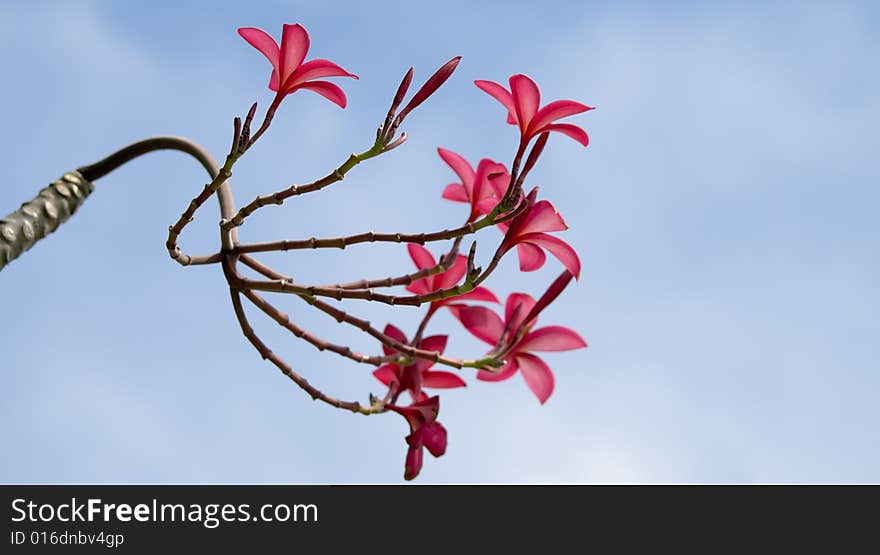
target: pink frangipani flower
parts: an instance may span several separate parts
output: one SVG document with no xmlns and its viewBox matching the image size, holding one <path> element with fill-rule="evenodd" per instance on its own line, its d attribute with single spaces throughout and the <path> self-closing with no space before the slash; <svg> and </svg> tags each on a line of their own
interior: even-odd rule
<svg viewBox="0 0 880 555">
<path fill-rule="evenodd" d="M 519 370 L 528 386 L 543 405 L 554 390 L 554 376 L 549 366 L 531 351 L 564 351 L 587 347 L 586 341 L 573 330 L 562 326 L 546 326 L 534 330 L 538 315 L 561 291 L 571 279 L 571 274 L 566 271 L 551 286 L 542 298 L 536 303 L 532 297 L 524 293 L 514 293 L 508 296 L 505 307 L 505 317 L 504 321 L 492 310 L 482 306 L 450 305 L 450 310 L 471 334 L 490 345 L 497 351 L 506 351 L 506 363 L 498 372 L 478 371 L 477 379 L 494 382 L 507 380 Z"/>
<path fill-rule="evenodd" d="M 469 203 L 471 210 L 467 222 L 473 222 L 481 215 L 489 213 L 501 199 L 505 190 L 498 191 L 495 184 L 503 180 L 505 184 L 510 178 L 508 171 L 504 165 L 485 158 L 478 163 L 476 170 L 460 155 L 448 149 L 438 148 L 438 154 L 449 165 L 459 178 L 461 182 L 449 184 L 443 192 L 442 197 L 450 201 Z"/>
<path fill-rule="evenodd" d="M 547 233 L 569 229 L 567 225 L 554 206 L 547 200 L 536 201 L 538 187 L 534 187 L 526 198 L 527 206 L 524 211 L 511 221 L 497 224 L 498 228 L 505 232 L 505 236 L 499 249 L 504 253 L 516 246 L 521 270 L 525 272 L 535 271 L 543 266 L 546 260 L 545 249 L 561 262 L 572 275 L 578 278 L 581 270 L 581 262 L 575 250 L 567 243 Z"/>
<path fill-rule="evenodd" d="M 544 132 L 559 132 L 586 146 L 589 142 L 588 134 L 581 128 L 569 123 L 553 123 L 562 118 L 594 109 L 595 108 L 570 100 L 559 100 L 551 102 L 540 108 L 540 91 L 537 84 L 528 76 L 517 73 L 509 78 L 510 90 L 495 82 L 483 80 L 474 81 L 476 86 L 502 103 L 508 111 L 507 123 L 519 126 L 523 144 L 527 143 L 534 137 Z"/>
<path fill-rule="evenodd" d="M 440 457 L 445 453 L 447 445 L 447 430 L 436 420 L 439 410 L 439 397 L 435 396 L 414 403 L 406 407 L 402 407 L 387 403 L 386 408 L 403 416 L 407 421 L 410 427 L 410 434 L 405 438 L 409 448 L 406 457 L 404 479 L 413 480 L 420 472 L 423 461 L 423 447 L 428 449 L 434 457 Z"/>
<path fill-rule="evenodd" d="M 408 390 L 415 402 L 426 398 L 421 388 L 453 388 L 466 386 L 465 382 L 455 374 L 444 371 L 430 370 L 434 362 L 426 359 L 416 358 L 413 364 L 404 367 L 394 363 L 385 364 L 373 372 L 374 376 L 385 385 L 390 387 L 393 383 L 397 384 L 397 392 L 393 400 L 403 391 Z M 447 342 L 448 336 L 435 335 L 422 339 L 417 346 L 418 348 L 443 354 Z M 404 344 L 409 344 L 407 337 L 401 330 L 389 323 L 384 330 L 384 334 Z M 383 346 L 384 355 L 390 355 L 398 352 L 384 345 Z"/>
<path fill-rule="evenodd" d="M 417 295 L 423 295 L 455 287 L 467 271 L 467 257 L 459 254 L 452 266 L 444 272 L 423 278 L 415 281 L 406 287 L 408 291 Z M 453 302 L 468 300 L 499 303 L 498 298 L 488 289 L 479 285 L 470 291 L 461 295 L 431 302 L 428 313 L 432 314 L 441 307 Z M 414 243 L 407 245 L 411 259 L 420 270 L 435 267 L 437 263 L 432 254 L 426 248 Z"/>
<path fill-rule="evenodd" d="M 310 39 L 307 31 L 299 24 L 284 24 L 280 47 L 270 35 L 261 29 L 248 27 L 238 28 L 238 33 L 249 43 L 261 52 L 270 62 L 273 68 L 269 84 L 270 90 L 276 91 L 279 99 L 299 89 L 311 90 L 323 96 L 344 109 L 347 102 L 345 94 L 339 86 L 326 81 L 316 81 L 315 79 L 340 76 L 358 79 L 356 75 L 349 73 L 333 62 L 323 59 L 316 59 L 303 63 L 310 45 Z"/>
</svg>

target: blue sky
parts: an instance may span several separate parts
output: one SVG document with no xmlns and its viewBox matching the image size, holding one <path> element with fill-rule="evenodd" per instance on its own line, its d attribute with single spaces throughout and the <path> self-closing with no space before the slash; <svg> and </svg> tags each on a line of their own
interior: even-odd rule
<svg viewBox="0 0 880 555">
<path fill-rule="evenodd" d="M 5 123 L 0 211 L 9 212 L 66 170 L 94 161 L 128 142 L 158 134 L 183 135 L 203 143 L 219 157 L 226 151 L 231 117 L 270 99 L 266 61 L 234 33 L 238 26 L 259 26 L 277 36 L 283 23 L 301 22 L 312 35 L 311 57 L 329 57 L 362 78 L 344 83 L 350 106 L 344 111 L 306 91 L 286 100 L 270 132 L 237 167 L 233 185 L 237 201 L 323 175 L 352 152 L 366 148 L 402 73 L 414 64 L 418 80 L 455 54 L 464 58 L 454 78 L 405 124 L 411 140 L 395 152 L 357 168 L 338 187 L 261 213 L 241 230 L 244 241 L 348 234 L 367 230 L 412 231 L 447 227 L 462 219 L 462 207 L 438 198 L 453 176 L 435 154 L 437 145 L 456 150 L 472 161 L 485 157 L 509 161 L 515 138 L 498 105 L 471 85 L 474 78 L 501 81 L 520 71 L 537 79 L 546 98 L 573 98 L 599 108 L 574 120 L 592 135 L 589 149 L 555 136 L 532 178 L 571 225 L 564 238 L 580 251 L 585 273 L 542 317 L 542 323 L 573 326 L 591 343 L 587 350 L 547 354 L 558 389 L 541 407 L 518 377 L 498 385 L 469 381 L 468 389 L 443 393 L 441 419 L 450 432 L 448 453 L 438 461 L 427 456 L 421 483 L 879 482 L 878 314 L 877 129 L 880 122 L 880 14 L 870 3 L 557 3 L 538 9 L 534 3 L 445 3 L 432 7 L 376 2 L 328 7 L 299 2 L 0 3 L 0 103 Z M 195 162 L 164 152 L 140 159 L 97 182 L 97 190 L 74 219 L 0 274 L 4 319 L 0 380 L 0 480 L 7 482 L 177 482 L 394 483 L 402 480 L 405 423 L 394 415 L 364 418 L 315 404 L 252 349 L 237 329 L 219 267 L 183 268 L 169 260 L 163 246 L 167 227 L 206 181 Z M 409 259 L 399 246 L 369 246 L 338 253 L 287 254 L 266 259 L 299 279 L 323 282 L 408 271 Z M 367 369 L 310 348 L 253 314 L 260 335 L 313 382 L 342 397 L 363 399 L 379 389 Z M 278 303 L 314 332 L 374 352 L 374 343 L 286 298 Z M 537 274 L 520 275 L 511 258 L 490 284 L 500 296 L 517 289 L 538 295 L 560 269 L 553 260 Z M 216 207 L 207 204 L 181 242 L 191 253 L 216 251 Z M 352 303 L 348 308 L 375 321 L 414 328 L 419 312 Z M 483 348 L 443 314 L 432 330 L 451 333 L 451 350 L 467 357 Z M 491 230 L 479 240 L 485 252 L 496 237 Z"/>
</svg>

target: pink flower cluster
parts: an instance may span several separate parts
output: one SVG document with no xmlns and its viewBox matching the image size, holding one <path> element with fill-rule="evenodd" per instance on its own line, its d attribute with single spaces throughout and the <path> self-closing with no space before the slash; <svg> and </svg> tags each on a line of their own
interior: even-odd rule
<svg viewBox="0 0 880 555">
<path fill-rule="evenodd" d="M 503 313 L 471 302 L 501 304 L 494 293 L 481 285 L 473 285 L 431 301 L 420 327 L 411 339 L 398 328 L 388 323 L 383 334 L 402 345 L 443 356 L 447 346 L 448 335 L 421 336 L 429 319 L 440 309 L 446 307 L 468 332 L 491 347 L 483 359 L 487 364 L 476 369 L 476 379 L 486 382 L 501 382 L 519 374 L 540 403 L 545 403 L 554 391 L 555 381 L 551 367 L 535 353 L 572 350 L 587 347 L 587 343 L 576 331 L 560 325 L 537 326 L 538 317 L 581 272 L 581 261 L 573 247 L 554 234 L 569 228 L 551 201 L 538 199 L 538 186 L 525 193 L 522 184 L 544 148 L 550 133 L 560 133 L 587 147 L 588 135 L 581 127 L 558 120 L 593 109 L 574 100 L 557 100 L 542 106 L 539 86 L 526 75 L 519 74 L 509 77 L 509 89 L 493 81 L 477 80 L 474 84 L 503 105 L 509 123 L 519 128 L 519 143 L 511 166 L 483 157 L 474 168 L 463 156 L 443 147 L 437 152 L 458 178 L 442 190 L 442 198 L 467 205 L 466 225 L 493 225 L 502 235 L 493 264 L 515 249 L 521 272 L 533 272 L 545 266 L 548 253 L 559 262 L 564 270 L 537 301 L 525 292 L 512 292 L 506 297 Z M 465 387 L 465 380 L 457 373 L 434 369 L 435 361 L 427 357 L 413 357 L 382 344 L 388 361 L 372 373 L 389 390 L 384 407 L 405 417 L 410 429 L 404 476 L 410 480 L 418 475 L 422 466 L 424 447 L 435 457 L 445 454 L 448 432 L 437 420 L 440 397 L 427 395 L 424 390 Z M 302 25 L 284 25 L 280 47 L 266 32 L 253 28 L 239 28 L 239 34 L 267 58 L 273 67 L 268 87 L 276 93 L 276 102 L 299 89 L 313 90 L 343 108 L 347 105 L 345 94 L 337 85 L 320 79 L 328 77 L 357 77 L 327 59 L 304 62 L 310 39 Z M 439 262 L 427 248 L 411 242 L 407 250 L 416 268 L 429 274 L 408 284 L 406 289 L 417 296 L 452 290 L 468 283 L 474 270 L 471 257 L 461 255 L 454 249 Z M 435 77 L 405 111 L 420 103 L 448 77 L 458 63 L 458 59 Z M 404 391 L 410 398 L 409 404 L 398 404 Z"/>
</svg>

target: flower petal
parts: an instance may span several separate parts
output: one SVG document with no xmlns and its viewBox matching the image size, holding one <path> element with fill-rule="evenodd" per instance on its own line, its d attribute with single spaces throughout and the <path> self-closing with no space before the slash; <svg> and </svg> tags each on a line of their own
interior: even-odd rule
<svg viewBox="0 0 880 555">
<path fill-rule="evenodd" d="M 447 445 L 447 430 L 438 422 L 425 427 L 422 432 L 422 441 L 424 445 L 434 457 L 440 457 L 445 453 Z"/>
<path fill-rule="evenodd" d="M 522 352 L 535 351 L 564 351 L 587 347 L 587 342 L 575 331 L 563 326 L 546 326 L 532 331 L 518 344 L 517 349 Z"/>
<path fill-rule="evenodd" d="M 392 382 L 399 382 L 398 372 L 399 368 L 397 365 L 391 364 L 386 364 L 374 371 L 373 374 L 380 382 L 387 386 L 390 386 Z"/>
<path fill-rule="evenodd" d="M 273 70 L 270 77 L 269 88 L 272 91 L 278 91 L 279 83 L 277 70 Z"/>
<path fill-rule="evenodd" d="M 399 342 L 404 344 L 408 342 L 406 335 L 398 328 L 391 324 L 387 324 L 383 331 L 383 334 Z M 385 355 L 389 355 L 398 352 L 383 344 L 383 350 Z"/>
<path fill-rule="evenodd" d="M 432 254 L 427 249 L 420 245 L 411 242 L 407 247 L 410 256 L 417 268 L 421 270 L 434 267 L 437 263 Z"/>
<path fill-rule="evenodd" d="M 540 105 L 540 92 L 538 86 L 532 79 L 525 75 L 521 74 L 517 74 L 510 77 L 509 82 L 519 124 L 521 129 L 525 133 Z"/>
<path fill-rule="evenodd" d="M 529 295 L 525 293 L 513 293 L 508 296 L 505 305 L 505 322 L 512 331 L 516 330 L 531 310 L 535 305 L 535 300 Z"/>
<path fill-rule="evenodd" d="M 412 480 L 417 477 L 421 469 L 423 461 L 423 450 L 421 446 L 416 447 L 409 447 L 406 458 L 404 476 L 405 480 Z"/>
<path fill-rule="evenodd" d="M 433 290 L 448 289 L 456 286 L 467 271 L 467 257 L 463 255 L 457 255 L 456 259 L 452 266 L 444 272 L 436 276 Z"/>
<path fill-rule="evenodd" d="M 573 248 L 567 243 L 556 237 L 543 233 L 532 233 L 520 237 L 520 241 L 524 243 L 530 243 L 544 248 L 560 261 L 563 265 L 575 278 L 579 278 L 581 270 L 581 263 L 577 254 Z"/>
<path fill-rule="evenodd" d="M 323 59 L 316 59 L 305 63 L 298 67 L 288 79 L 287 87 L 292 87 L 307 81 L 319 78 L 328 77 L 351 77 L 358 80 L 358 76 L 350 73 L 331 61 Z"/>
<path fill-rule="evenodd" d="M 491 372 L 483 370 L 479 370 L 477 374 L 477 379 L 490 382 L 498 382 L 506 380 L 513 376 L 518 371 L 518 365 L 515 357 L 512 357 L 498 372 Z"/>
<path fill-rule="evenodd" d="M 529 211 L 524 217 L 522 224 L 518 231 L 518 235 L 533 233 L 563 231 L 569 228 L 555 207 L 548 200 L 541 200 L 534 204 Z"/>
<path fill-rule="evenodd" d="M 447 305 L 452 313 L 472 335 L 494 347 L 500 338 L 504 330 L 504 324 L 495 312 L 487 308 L 480 306 L 454 305 Z"/>
<path fill-rule="evenodd" d="M 483 159 L 478 163 L 475 178 L 473 197 L 478 202 L 493 199 L 492 208 L 498 201 L 505 191 L 509 175 L 505 166 L 489 159 Z M 500 192 L 496 184 L 502 178 L 504 182 Z"/>
<path fill-rule="evenodd" d="M 529 133 L 539 134 L 543 131 L 545 126 L 565 117 L 584 112 L 594 108 L 571 100 L 558 100 L 548 104 L 540 109 L 535 115 L 530 125 Z"/>
<path fill-rule="evenodd" d="M 540 248 L 534 245 L 526 243 L 520 243 L 516 245 L 519 260 L 520 270 L 524 272 L 529 272 L 538 270 L 546 263 L 546 256 Z"/>
<path fill-rule="evenodd" d="M 511 92 L 499 84 L 491 81 L 481 80 L 477 80 L 473 82 L 479 88 L 503 104 L 508 111 L 508 117 L 507 122 L 513 124 L 517 124 L 516 113 L 516 109 Z"/>
<path fill-rule="evenodd" d="M 542 404 L 549 398 L 554 389 L 554 377 L 552 372 L 548 365 L 541 359 L 534 355 L 527 353 L 519 353 L 516 358 L 521 372 L 528 386 L 537 397 Z"/>
<path fill-rule="evenodd" d="M 452 298 L 450 300 L 457 302 L 468 300 L 469 301 L 479 301 L 499 303 L 500 302 L 494 294 L 488 289 L 482 286 L 477 286 L 472 290 Z"/>
<path fill-rule="evenodd" d="M 444 335 L 435 335 L 423 339 L 419 344 L 419 348 L 428 351 L 436 351 L 443 355 L 447 344 L 448 336 Z"/>
<path fill-rule="evenodd" d="M 309 49 L 310 41 L 307 31 L 299 24 L 284 24 L 283 27 L 280 50 L 279 65 L 278 67 L 282 83 L 286 85 L 287 80 L 302 63 Z"/>
<path fill-rule="evenodd" d="M 554 131 L 559 132 L 573 139 L 581 144 L 585 147 L 589 145 L 589 135 L 581 128 L 572 124 L 566 124 L 554 124 L 546 125 L 543 129 L 543 131 Z"/>
<path fill-rule="evenodd" d="M 460 155 L 450 150 L 438 147 L 437 151 L 441 158 L 449 165 L 459 178 L 468 195 L 467 200 L 470 200 L 474 185 L 475 171 L 467 161 Z"/>
<path fill-rule="evenodd" d="M 442 194 L 442 198 L 457 202 L 470 202 L 467 191 L 463 185 L 459 183 L 454 183 L 447 185 Z"/>
<path fill-rule="evenodd" d="M 344 109 L 347 104 L 347 100 L 345 94 L 340 87 L 332 83 L 324 81 L 310 81 L 312 82 L 301 83 L 288 92 L 299 89 L 304 89 L 311 90 L 326 98 Z"/>
<path fill-rule="evenodd" d="M 273 37 L 261 29 L 249 27 L 238 28 L 238 34 L 250 44 L 261 52 L 270 62 L 275 70 L 279 68 L 279 48 L 277 43 Z"/>
<path fill-rule="evenodd" d="M 450 388 L 465 387 L 466 385 L 463 379 L 454 373 L 442 371 L 425 371 L 422 375 L 423 380 L 422 385 L 427 388 Z"/>
</svg>

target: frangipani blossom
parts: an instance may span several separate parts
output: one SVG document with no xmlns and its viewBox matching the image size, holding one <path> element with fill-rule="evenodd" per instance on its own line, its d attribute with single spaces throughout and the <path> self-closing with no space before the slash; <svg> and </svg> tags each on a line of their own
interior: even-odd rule
<svg viewBox="0 0 880 555">
<path fill-rule="evenodd" d="M 562 326 L 550 326 L 534 329 L 538 314 L 549 304 L 548 297 L 552 300 L 564 288 L 571 276 L 557 280 L 537 304 L 532 297 L 524 293 L 514 293 L 508 296 L 505 307 L 505 317 L 504 322 L 493 310 L 480 306 L 450 305 L 450 310 L 471 334 L 495 348 L 505 349 L 507 362 L 498 372 L 478 371 L 477 378 L 483 381 L 505 381 L 519 371 L 532 391 L 543 405 L 554 390 L 554 376 L 549 366 L 531 351 L 564 351 L 587 347 L 586 341 L 573 330 Z M 515 335 L 522 325 L 524 329 L 520 339 L 516 340 Z M 515 342 L 511 345 L 499 345 L 502 340 Z"/>
<path fill-rule="evenodd" d="M 524 211 L 510 222 L 503 222 L 496 225 L 506 234 L 499 250 L 505 252 L 516 246 L 521 270 L 525 272 L 535 271 L 542 267 L 546 260 L 545 249 L 560 261 L 571 274 L 578 279 L 581 269 L 581 263 L 577 254 L 569 244 L 547 233 L 569 229 L 567 225 L 554 206 L 547 200 L 536 201 L 538 187 L 534 187 L 526 198 L 527 206 Z"/>
<path fill-rule="evenodd" d="M 339 86 L 326 81 L 315 81 L 315 79 L 340 76 L 358 79 L 356 75 L 349 73 L 334 63 L 324 59 L 316 59 L 303 63 L 310 46 L 310 39 L 307 31 L 299 24 L 284 24 L 280 47 L 272 36 L 260 29 L 248 27 L 238 29 L 238 33 L 249 43 L 261 52 L 270 62 L 273 68 L 269 84 L 270 90 L 278 92 L 278 99 L 300 89 L 312 90 L 345 109 L 347 101 L 345 94 Z"/>
<path fill-rule="evenodd" d="M 467 257 L 459 254 L 452 266 L 444 272 L 423 278 L 415 281 L 406 287 L 408 291 L 417 295 L 423 295 L 455 287 L 467 271 Z M 466 300 L 481 301 L 499 303 L 498 299 L 488 288 L 478 286 L 470 291 L 458 296 L 431 302 L 428 312 L 432 314 L 441 307 L 451 302 L 458 302 Z M 417 244 L 412 243 L 407 246 L 411 259 L 420 270 L 435 267 L 437 263 L 432 254 L 425 248 Z"/>
<path fill-rule="evenodd" d="M 559 132 L 575 140 L 585 146 L 589 144 L 589 137 L 583 129 L 572 124 L 554 122 L 565 117 L 588 111 L 595 108 L 570 100 L 559 100 L 551 102 L 540 108 L 540 91 L 537 84 L 526 75 L 516 74 L 509 78 L 510 90 L 495 82 L 483 80 L 474 81 L 476 86 L 502 103 L 508 111 L 507 122 L 519 126 L 523 143 L 528 143 L 529 140 L 543 132 Z"/>
<path fill-rule="evenodd" d="M 390 387 L 392 383 L 397 383 L 397 394 L 408 389 L 414 402 L 426 398 L 421 388 L 448 388 L 465 387 L 465 382 L 458 376 L 450 372 L 430 370 L 435 362 L 417 357 L 412 365 L 404 367 L 394 363 L 385 364 L 373 372 L 374 376 L 385 385 Z M 436 351 L 443 355 L 447 342 L 448 336 L 437 335 L 424 338 L 416 347 L 429 351 Z M 388 323 L 384 330 L 384 334 L 404 344 L 409 344 L 407 337 L 401 330 Z M 383 346 L 384 355 L 390 355 L 398 352 L 384 345 Z"/>
<path fill-rule="evenodd" d="M 476 170 L 460 155 L 448 149 L 438 148 L 438 154 L 449 165 L 459 178 L 461 182 L 449 184 L 443 192 L 442 197 L 450 201 L 470 203 L 471 211 L 467 221 L 472 222 L 481 215 L 489 213 L 501 199 L 504 190 L 498 191 L 495 184 L 503 181 L 505 185 L 510 178 L 508 171 L 504 165 L 485 158 L 478 163 Z"/>
<path fill-rule="evenodd" d="M 387 403 L 386 408 L 403 416 L 409 424 L 411 433 L 405 438 L 409 447 L 406 457 L 404 479 L 413 480 L 420 472 L 423 461 L 423 447 L 427 448 L 434 457 L 439 457 L 444 454 L 447 446 L 447 431 L 436 419 L 439 412 L 439 397 L 435 396 L 414 403 L 407 407 L 402 407 Z"/>
</svg>

